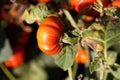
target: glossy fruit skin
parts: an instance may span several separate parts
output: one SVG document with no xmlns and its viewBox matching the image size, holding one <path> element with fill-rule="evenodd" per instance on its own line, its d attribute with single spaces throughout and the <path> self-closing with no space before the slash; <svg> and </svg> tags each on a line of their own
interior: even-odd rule
<svg viewBox="0 0 120 80">
<path fill-rule="evenodd" d="M 79 12 L 88 6 L 93 5 L 94 2 L 97 2 L 97 0 L 70 0 L 70 4 L 73 8 L 74 9 L 78 12 Z M 109 0 L 102 0 L 103 6 L 106 7 L 108 6 L 109 2 Z"/>
<path fill-rule="evenodd" d="M 47 3 L 51 1 L 52 0 L 36 0 L 39 2 Z"/>
<path fill-rule="evenodd" d="M 37 38 L 38 46 L 42 52 L 46 53 L 47 54 L 57 54 L 61 51 L 62 47 L 59 43 L 59 40 L 63 31 L 63 26 L 64 26 L 62 21 L 61 20 L 61 19 L 56 16 L 49 16 L 43 20 L 40 25 L 37 31 Z"/>
<path fill-rule="evenodd" d="M 74 9 L 78 12 L 79 12 L 88 6 L 94 4 L 92 3 L 96 2 L 96 0 L 70 0 L 70 3 L 73 8 Z"/>
<path fill-rule="evenodd" d="M 17 67 L 23 63 L 24 61 L 25 50 L 24 49 L 20 47 L 17 47 L 13 49 L 13 55 L 6 60 L 4 62 L 5 66 L 8 67 L 14 68 Z"/>
<path fill-rule="evenodd" d="M 94 4 L 94 2 L 97 2 L 97 0 L 70 0 L 70 4 L 72 7 L 76 12 L 80 12 L 87 7 Z M 88 11 L 84 14 L 88 16 L 96 17 L 100 14 L 99 13 L 92 9 Z M 109 2 L 109 0 L 102 0 L 103 6 L 106 7 L 108 6 Z"/>
<path fill-rule="evenodd" d="M 77 52 L 74 58 L 75 62 L 83 64 L 87 64 L 87 63 L 89 60 L 89 56 L 87 52 L 87 50 L 83 49 L 82 50 L 79 46 L 77 49 Z"/>
<path fill-rule="evenodd" d="M 111 7 L 119 7 L 120 9 L 120 0 L 114 0 L 111 5 L 113 6 Z"/>
</svg>

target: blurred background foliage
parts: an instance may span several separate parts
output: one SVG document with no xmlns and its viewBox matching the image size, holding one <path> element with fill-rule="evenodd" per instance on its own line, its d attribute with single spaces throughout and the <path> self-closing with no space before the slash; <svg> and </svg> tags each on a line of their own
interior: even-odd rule
<svg viewBox="0 0 120 80">
<path fill-rule="evenodd" d="M 38 48 L 36 40 L 36 33 L 38 26 L 36 23 L 28 24 L 24 21 L 21 18 L 22 15 L 25 9 L 29 7 L 32 3 L 32 5 L 36 5 L 38 2 L 34 0 L 1 0 L 0 3 L 0 65 L 0 80 L 9 80 L 8 76 L 10 76 L 8 73 L 10 72 L 16 79 L 17 80 L 62 80 L 66 78 L 67 76 L 67 72 L 64 71 L 56 66 L 52 57 L 48 55 L 43 54 Z M 21 63 L 21 65 L 14 68 L 12 67 L 3 66 L 5 60 L 6 60 L 12 55 L 14 51 L 14 47 L 16 47 L 19 46 L 25 51 L 25 56 L 24 54 L 25 59 L 23 63 Z M 6 73 L 6 68 L 9 72 Z M 13 79 L 15 78 L 10 78 Z"/>
<path fill-rule="evenodd" d="M 37 0 L 0 0 L 0 80 L 9 80 L 8 76 L 10 76 L 9 71 L 13 76 L 15 77 L 11 79 L 22 80 L 67 80 L 68 75 L 67 71 L 64 71 L 56 65 L 52 56 L 48 55 L 42 53 L 38 48 L 36 37 L 36 33 L 39 26 L 35 22 L 36 18 L 41 16 L 36 16 L 34 17 L 35 19 L 34 21 L 27 19 L 27 23 L 24 21 L 22 19 L 23 12 L 31 6 L 32 3 L 32 7 L 38 4 Z M 10 56 L 14 54 L 14 48 L 19 46 L 24 52 L 24 62 L 21 62 L 20 66 L 14 67 L 8 67 L 4 65 L 4 61 L 8 59 Z M 83 64 L 79 64 L 77 74 L 76 76 L 79 76 L 80 74 L 84 74 L 84 66 Z M 120 44 L 117 44 L 109 48 L 112 50 L 114 50 L 120 53 Z M 50 3 L 52 4 L 56 3 L 57 4 L 61 3 L 62 0 L 53 0 L 54 3 Z M 71 12 L 76 18 L 76 15 L 72 13 L 76 13 L 76 12 L 71 10 Z M 40 22 L 46 15 L 43 15 L 39 21 Z M 119 62 L 119 53 L 118 55 L 117 62 Z M 52 11 L 50 13 L 54 12 L 53 9 L 48 9 Z M 33 10 L 36 12 L 37 8 Z M 64 0 L 67 2 L 68 4 L 68 0 Z M 49 13 L 50 12 L 46 13 L 48 15 Z M 48 5 L 46 6 L 50 6 L 52 5 Z M 56 7 L 60 7 L 59 5 Z M 66 8 L 69 8 L 67 7 L 63 6 Z M 37 15 L 37 13 L 34 13 L 35 14 Z M 7 69 L 9 72 L 6 71 Z M 28 24 L 29 22 L 31 24 Z M 23 16 L 26 17 L 28 16 Z M 28 18 L 30 17 L 29 15 Z M 23 54 L 22 52 L 21 54 Z"/>
</svg>

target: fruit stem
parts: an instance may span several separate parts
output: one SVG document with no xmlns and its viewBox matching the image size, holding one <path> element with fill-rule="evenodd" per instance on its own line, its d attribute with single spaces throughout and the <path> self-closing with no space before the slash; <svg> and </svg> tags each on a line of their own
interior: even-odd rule
<svg viewBox="0 0 120 80">
<path fill-rule="evenodd" d="M 0 64 L 0 67 L 8 78 L 10 79 L 8 80 L 17 80 L 15 78 L 11 73 L 5 66 L 4 64 Z"/>
</svg>

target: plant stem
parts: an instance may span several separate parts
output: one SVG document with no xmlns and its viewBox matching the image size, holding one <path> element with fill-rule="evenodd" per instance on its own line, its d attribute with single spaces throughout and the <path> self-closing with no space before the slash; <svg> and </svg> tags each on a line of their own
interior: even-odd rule
<svg viewBox="0 0 120 80">
<path fill-rule="evenodd" d="M 8 80 L 17 80 L 15 78 L 10 72 L 4 65 L 5 64 L 0 64 L 0 67 L 8 78 L 10 79 Z"/>
<path fill-rule="evenodd" d="M 75 80 L 76 75 L 77 73 L 78 67 L 78 63 L 74 63 L 73 68 L 73 79 Z"/>
<path fill-rule="evenodd" d="M 74 28 L 78 28 L 78 27 L 75 21 L 72 17 L 68 10 L 64 9 L 63 10 L 63 11 L 66 16 Z"/>
<path fill-rule="evenodd" d="M 102 69 L 100 72 L 100 80 L 103 80 L 103 73 L 104 73 Z"/>
<path fill-rule="evenodd" d="M 63 11 L 67 18 L 70 22 L 72 26 L 73 27 L 77 30 L 80 31 L 80 35 L 82 38 L 82 30 L 81 32 L 77 24 L 73 18 L 68 10 L 64 9 L 63 10 Z"/>
<path fill-rule="evenodd" d="M 100 73 L 100 80 L 103 80 L 104 72 L 102 60 L 100 60 L 100 71 L 99 69 Z"/>
<path fill-rule="evenodd" d="M 100 73 L 100 80 L 106 80 L 107 76 L 107 74 L 106 70 L 101 70 Z"/>
<path fill-rule="evenodd" d="M 72 73 L 72 71 L 71 66 L 68 70 L 69 78 L 69 80 L 73 80 Z"/>
<path fill-rule="evenodd" d="M 105 42 L 104 44 L 104 58 L 107 63 L 107 46 Z"/>
<path fill-rule="evenodd" d="M 106 70 L 104 71 L 103 80 L 106 80 L 107 77 L 107 73 L 108 74 Z"/>
<path fill-rule="evenodd" d="M 102 59 L 101 62 L 100 68 L 101 66 L 100 75 L 100 80 L 106 80 L 107 76 L 107 72 L 104 66 L 105 64 L 102 63 Z M 103 50 L 104 56 L 104 63 L 106 63 L 108 59 L 107 52 L 107 42 L 105 40 L 104 44 L 104 52 Z M 106 40 L 106 32 L 105 34 L 105 38 Z"/>
<path fill-rule="evenodd" d="M 105 68 L 103 62 L 102 64 L 102 60 L 101 59 L 100 68 L 100 80 L 106 80 L 108 72 L 107 71 Z"/>
<path fill-rule="evenodd" d="M 101 59 L 100 61 L 100 80 L 106 80 L 107 76 L 107 72 L 106 71 L 103 63 Z M 104 62 L 107 62 L 107 46 L 105 42 L 104 45 Z"/>
</svg>

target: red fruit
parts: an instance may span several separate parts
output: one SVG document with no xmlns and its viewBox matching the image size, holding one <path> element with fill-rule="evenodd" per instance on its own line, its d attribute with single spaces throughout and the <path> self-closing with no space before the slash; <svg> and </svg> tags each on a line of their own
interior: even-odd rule
<svg viewBox="0 0 120 80">
<path fill-rule="evenodd" d="M 112 2 L 112 6 L 115 7 L 119 7 L 120 9 L 120 0 L 115 0 Z"/>
<path fill-rule="evenodd" d="M 24 61 L 25 50 L 23 48 L 19 47 L 15 47 L 13 50 L 13 55 L 11 56 L 6 60 L 5 60 L 4 64 L 8 67 L 14 68 L 22 64 Z"/>
<path fill-rule="evenodd" d="M 74 58 L 75 62 L 85 64 L 87 63 L 89 59 L 89 54 L 88 56 L 87 50 L 83 49 L 79 46 L 78 45 L 77 52 Z"/>
<path fill-rule="evenodd" d="M 94 3 L 98 1 L 96 0 L 70 0 L 70 4 L 72 7 L 76 12 L 80 12 L 89 6 L 94 4 Z M 96 11 L 92 9 L 88 11 L 85 13 L 85 15 L 95 17 L 99 16 L 99 13 Z M 109 0 L 102 0 L 103 6 L 106 7 L 108 6 L 109 2 Z"/>
<path fill-rule="evenodd" d="M 63 23 L 60 18 L 59 18 L 56 16 L 49 16 L 43 20 L 40 25 L 37 31 L 37 38 L 38 46 L 42 52 L 46 53 L 47 54 L 57 54 L 61 51 L 62 47 L 59 42 L 61 34 L 62 34 L 63 30 Z"/>
</svg>

